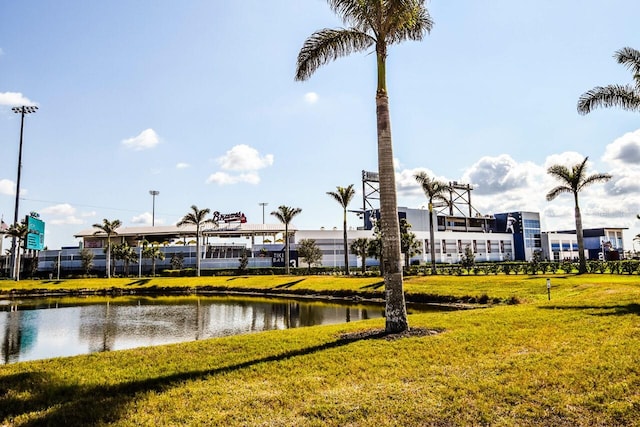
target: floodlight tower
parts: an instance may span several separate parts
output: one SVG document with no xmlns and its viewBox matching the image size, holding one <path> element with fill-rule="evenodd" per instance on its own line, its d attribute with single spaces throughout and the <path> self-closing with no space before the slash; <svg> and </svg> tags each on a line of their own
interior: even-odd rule
<svg viewBox="0 0 640 427">
<path fill-rule="evenodd" d="M 13 223 L 15 227 L 18 223 L 20 187 L 21 179 L 22 157 L 23 138 L 24 120 L 25 115 L 34 113 L 38 110 L 38 106 L 22 106 L 18 107 L 13 107 L 12 111 L 17 114 L 21 114 L 21 121 L 19 145 L 18 164 L 17 172 L 16 191 L 14 215 L 14 219 Z M 12 263 L 11 267 L 12 273 L 12 278 L 19 281 L 19 272 L 17 268 L 18 262 L 18 256 L 16 236 L 12 236 L 12 243 L 11 251 L 12 255 Z"/>
<path fill-rule="evenodd" d="M 160 192 L 156 190 L 151 190 L 150 189 L 149 194 L 152 195 L 152 227 L 154 227 L 155 221 L 155 197 L 160 194 Z"/>
</svg>

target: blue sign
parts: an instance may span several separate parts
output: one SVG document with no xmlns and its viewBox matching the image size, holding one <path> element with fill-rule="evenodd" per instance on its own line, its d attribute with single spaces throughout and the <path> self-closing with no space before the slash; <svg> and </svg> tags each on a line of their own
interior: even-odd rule
<svg viewBox="0 0 640 427">
<path fill-rule="evenodd" d="M 26 249 L 39 250 L 43 250 L 44 246 L 45 223 L 41 220 L 32 215 L 26 217 L 27 230 L 26 245 Z"/>
</svg>

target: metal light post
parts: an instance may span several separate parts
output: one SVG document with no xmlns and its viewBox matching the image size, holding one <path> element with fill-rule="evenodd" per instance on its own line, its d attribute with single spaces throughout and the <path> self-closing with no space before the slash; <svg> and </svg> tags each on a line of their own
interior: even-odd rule
<svg viewBox="0 0 640 427">
<path fill-rule="evenodd" d="M 266 202 L 260 202 L 259 205 L 262 206 L 262 222 L 264 225 L 265 221 L 265 206 L 269 204 Z"/>
<path fill-rule="evenodd" d="M 152 213 L 152 227 L 154 227 L 155 223 L 155 197 L 160 194 L 160 192 L 155 190 L 151 190 L 150 189 L 149 194 L 152 195 L 153 202 Z"/>
<path fill-rule="evenodd" d="M 16 188 L 15 206 L 14 215 L 14 225 L 18 224 L 19 205 L 20 187 L 21 178 L 22 156 L 23 139 L 24 119 L 25 115 L 28 114 L 35 113 L 39 107 L 35 106 L 21 106 L 12 108 L 13 112 L 17 114 L 21 114 L 21 123 L 20 132 L 19 149 Z M 18 254 L 16 236 L 13 236 L 11 249 L 12 253 L 12 278 L 19 281 L 19 271 L 16 267 L 18 266 Z"/>
</svg>

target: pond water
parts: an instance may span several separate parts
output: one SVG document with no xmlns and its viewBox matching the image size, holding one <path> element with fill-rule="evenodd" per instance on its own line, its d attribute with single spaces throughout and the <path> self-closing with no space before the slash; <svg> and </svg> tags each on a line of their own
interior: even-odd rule
<svg viewBox="0 0 640 427">
<path fill-rule="evenodd" d="M 383 307 L 378 305 L 327 303 L 280 299 L 233 297 L 132 297 L 103 298 L 84 298 L 37 299 L 16 301 L 0 300 L 0 364 L 131 348 L 189 341 L 261 331 L 340 323 L 383 317 Z"/>
</svg>

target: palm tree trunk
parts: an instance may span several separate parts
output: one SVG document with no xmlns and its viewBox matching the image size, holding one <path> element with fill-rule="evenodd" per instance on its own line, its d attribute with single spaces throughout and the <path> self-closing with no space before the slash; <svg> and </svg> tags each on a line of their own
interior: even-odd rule
<svg viewBox="0 0 640 427">
<path fill-rule="evenodd" d="M 584 238 L 583 234 L 581 214 L 576 197 L 575 200 L 575 212 L 576 232 L 579 254 L 579 274 L 587 273 L 586 261 L 584 251 Z"/>
<path fill-rule="evenodd" d="M 349 276 L 349 264 L 348 243 L 347 238 L 348 240 L 347 231 L 347 225 L 346 208 L 344 209 L 343 220 L 343 242 L 345 269 L 345 275 Z"/>
<path fill-rule="evenodd" d="M 108 242 L 106 258 L 106 268 L 107 278 L 110 278 L 111 276 L 110 268 L 111 262 L 110 263 L 111 257 L 111 249 L 110 236 L 108 236 Z"/>
<path fill-rule="evenodd" d="M 397 211 L 397 206 L 390 119 L 388 97 L 385 90 L 379 88 L 376 95 L 378 144 L 378 156 L 380 199 L 381 227 L 382 239 L 382 252 L 386 300 L 385 316 L 387 333 L 396 333 L 408 330 L 407 316 L 403 288 L 403 280 L 400 256 L 400 232 Z"/>
<path fill-rule="evenodd" d="M 430 224 L 430 246 L 431 266 L 432 264 L 431 273 L 433 275 L 437 275 L 435 255 L 435 236 L 434 223 L 433 206 L 432 201 L 429 201 L 429 212 L 430 216 L 429 220 Z"/>
<path fill-rule="evenodd" d="M 197 233 L 196 240 L 196 276 L 200 278 L 200 232 L 199 225 L 197 226 L 196 235 Z"/>
<path fill-rule="evenodd" d="M 284 234 L 285 250 L 284 258 L 285 262 L 285 274 L 288 275 L 290 274 L 289 257 L 289 250 L 288 229 L 288 224 L 285 224 L 285 236 Z"/>
</svg>

